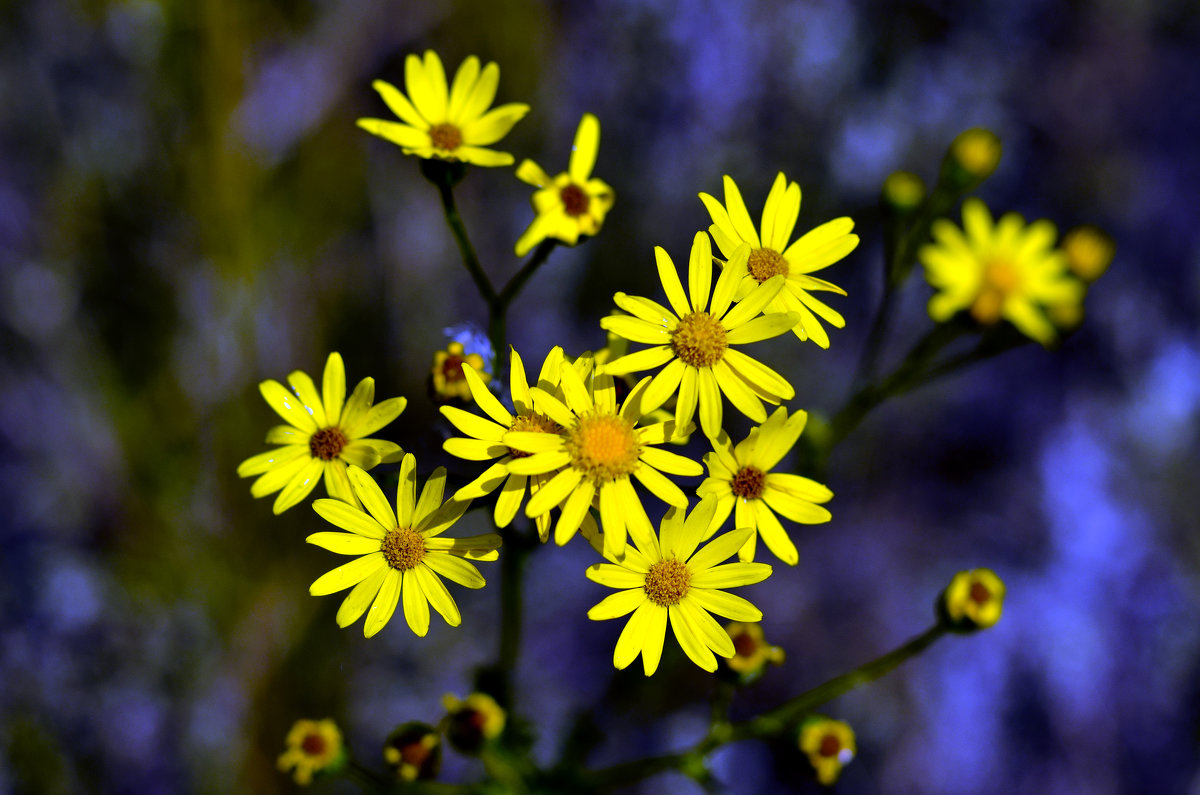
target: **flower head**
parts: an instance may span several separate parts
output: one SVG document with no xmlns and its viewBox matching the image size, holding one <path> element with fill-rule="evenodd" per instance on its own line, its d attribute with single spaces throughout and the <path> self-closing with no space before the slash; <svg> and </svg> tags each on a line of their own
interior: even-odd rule
<svg viewBox="0 0 1200 795">
<path fill-rule="evenodd" d="M 446 349 L 435 352 L 431 375 L 431 381 L 435 397 L 441 400 L 456 399 L 467 401 L 472 399 L 472 392 L 466 379 L 465 371 L 470 368 L 480 380 L 487 382 L 492 376 L 485 371 L 485 363 L 483 357 L 477 353 L 466 354 L 463 344 L 459 342 L 450 342 Z"/>
<path fill-rule="evenodd" d="M 340 730 L 332 719 L 326 719 L 318 721 L 303 719 L 295 722 L 286 738 L 286 750 L 277 758 L 277 768 L 284 773 L 291 771 L 296 783 L 303 786 L 310 785 L 315 774 L 336 772 L 345 764 L 347 757 Z"/>
<path fill-rule="evenodd" d="M 984 128 L 971 128 L 959 134 L 951 144 L 948 154 L 948 162 L 959 169 L 966 178 L 955 180 L 963 184 L 981 181 L 991 175 L 995 170 L 1001 158 L 1002 148 L 1000 139 L 991 131 Z"/>
<path fill-rule="evenodd" d="M 555 528 L 555 542 L 562 545 L 571 539 L 582 524 L 594 502 L 598 502 L 606 553 L 622 555 L 628 533 L 644 539 L 653 535 L 653 529 L 632 482 L 634 478 L 670 505 L 687 506 L 687 496 L 661 472 L 690 477 L 703 473 L 698 462 L 653 446 L 665 443 L 674 433 L 673 421 L 638 427 L 642 414 L 643 394 L 649 379 L 643 379 L 618 407 L 613 377 L 594 373 L 590 390 L 576 366 L 565 363 L 559 368 L 563 400 L 538 387 L 529 389 L 535 409 L 563 428 L 556 434 L 510 430 L 501 439 L 502 445 L 532 454 L 509 462 L 508 472 L 529 475 L 557 473 L 527 502 L 526 516 L 537 517 L 561 504 L 562 511 Z"/>
<path fill-rule="evenodd" d="M 407 782 L 434 779 L 440 770 L 442 758 L 442 748 L 440 734 L 431 726 L 418 722 L 409 722 L 398 727 L 390 733 L 384 745 L 383 754 L 386 764 L 394 770 L 398 780 Z"/>
<path fill-rule="evenodd" d="M 470 56 L 460 66 L 449 89 L 441 60 L 432 50 L 425 52 L 423 59 L 414 54 L 408 54 L 405 64 L 405 81 L 408 97 L 394 86 L 382 80 L 375 80 L 373 86 L 400 122 L 369 118 L 358 119 L 357 124 L 364 130 L 398 144 L 404 153 L 427 159 L 457 160 L 482 166 L 507 166 L 515 161 L 511 154 L 484 148 L 501 140 L 530 109 L 525 103 L 509 103 L 487 111 L 495 96 L 499 77 L 499 68 L 493 61 L 481 69 L 478 57 Z"/>
<path fill-rule="evenodd" d="M 1079 278 L 1088 283 L 1093 282 L 1106 272 L 1115 254 L 1115 243 L 1109 235 L 1097 227 L 1089 225 L 1083 225 L 1072 229 L 1065 234 L 1061 244 L 1069 270 Z"/>
<path fill-rule="evenodd" d="M 737 653 L 733 640 L 709 613 L 740 621 L 760 621 L 763 613 L 750 602 L 723 589 L 761 582 L 771 574 L 771 566 L 760 563 L 722 563 L 741 547 L 752 530 L 742 528 L 723 535 L 698 550 L 716 506 L 715 500 L 707 497 L 685 518 L 686 508 L 671 507 L 660 524 L 660 534 L 634 538 L 635 548 L 627 547 L 623 559 L 591 565 L 586 572 L 589 579 L 620 591 L 605 598 L 587 613 L 592 620 L 606 620 L 632 614 L 618 640 L 613 657 L 615 667 L 622 670 L 641 654 L 645 675 L 652 675 L 659 665 L 668 622 L 685 654 L 698 666 L 712 672 L 718 668 L 713 652 L 728 659 Z"/>
<path fill-rule="evenodd" d="M 457 749 L 465 753 L 477 753 L 488 742 L 496 738 L 503 732 L 506 722 L 506 713 L 490 695 L 478 692 L 469 694 L 466 698 L 461 700 L 451 694 L 446 694 L 443 698 L 443 706 L 448 711 L 442 723 L 442 728 L 451 744 Z"/>
<path fill-rule="evenodd" d="M 803 524 L 817 524 L 831 521 L 831 512 L 818 504 L 828 502 L 833 496 L 828 487 L 799 475 L 771 471 L 796 443 L 806 424 L 808 414 L 799 410 L 789 417 L 786 409 L 780 407 L 761 425 L 751 430 L 747 438 L 735 447 L 724 430 L 712 443 L 715 451 L 703 457 L 710 474 L 696 491 L 701 497 L 712 494 L 719 500 L 709 533 L 715 532 L 736 508 L 735 526 L 756 529 L 739 552 L 740 560 L 754 560 L 756 540 L 759 535 L 777 558 L 790 565 L 798 563 L 798 551 L 775 515 L 779 513 L 789 520 Z"/>
<path fill-rule="evenodd" d="M 563 430 L 559 424 L 535 408 L 521 357 L 511 348 L 511 365 L 510 386 L 513 411 L 506 409 L 487 388 L 482 379 L 470 367 L 463 367 L 462 371 L 475 403 L 488 417 L 484 417 L 449 406 L 442 407 L 441 412 L 459 431 L 472 438 L 454 437 L 446 440 L 443 446 L 448 453 L 467 460 L 494 461 L 479 477 L 455 492 L 454 499 L 477 500 L 503 486 L 495 506 L 494 517 L 497 528 L 510 525 L 528 491 L 534 495 L 549 481 L 557 470 L 531 475 L 510 472 L 509 463 L 528 456 L 528 452 L 502 444 L 502 440 L 508 430 L 555 435 Z M 558 397 L 562 396 L 558 386 L 563 357 L 561 348 L 555 347 L 544 360 L 537 383 L 538 387 Z M 551 522 L 549 511 L 534 517 L 542 541 L 548 540 Z"/>
<path fill-rule="evenodd" d="M 263 399 L 289 424 L 274 427 L 267 434 L 265 442 L 284 446 L 248 458 L 239 465 L 237 472 L 240 477 L 260 476 L 251 486 L 251 495 L 257 498 L 280 491 L 274 505 L 274 513 L 279 514 L 303 500 L 323 476 L 326 491 L 331 497 L 354 504 L 359 504 L 346 473 L 348 463 L 369 470 L 379 463 L 397 461 L 403 452 L 396 443 L 366 437 L 393 421 L 406 407 L 406 398 L 391 398 L 372 407 L 374 396 L 374 379 L 368 377 L 360 381 L 349 398 L 345 399 L 346 385 L 344 364 L 340 355 L 335 352 L 329 355 L 324 371 L 322 396 L 307 373 L 297 370 L 288 376 L 291 391 L 275 380 L 264 380 L 259 386 Z"/>
<path fill-rule="evenodd" d="M 481 589 L 486 582 L 469 560 L 496 560 L 501 539 L 496 533 L 460 538 L 438 537 L 461 517 L 471 502 L 454 500 L 442 502 L 446 476 L 444 468 L 436 468 L 417 499 L 414 455 L 408 454 L 402 459 L 395 512 L 376 482 L 362 469 L 349 467 L 349 479 L 366 510 L 335 500 L 316 500 L 313 507 L 323 518 L 347 532 L 321 532 L 310 535 L 306 541 L 339 554 L 359 556 L 318 578 L 309 588 L 315 597 L 353 588 L 335 617 L 341 628 L 350 625 L 371 608 L 364 625 L 364 637 L 372 637 L 387 624 L 402 598 L 405 618 L 412 631 L 422 637 L 429 631 L 430 605 L 453 627 L 462 623 L 458 607 L 438 575 L 468 588 Z"/>
<path fill-rule="evenodd" d="M 798 742 L 800 748 L 808 757 L 820 783 L 828 786 L 836 782 L 843 767 L 851 761 L 856 753 L 855 734 L 847 723 L 819 716 L 815 716 L 803 723 Z"/>
<path fill-rule="evenodd" d="M 788 245 L 798 217 L 802 191 L 797 183 L 789 182 L 781 171 L 777 176 L 765 203 L 760 230 L 756 230 L 736 183 L 728 176 L 723 177 L 725 204 L 705 192 L 699 195 L 714 222 L 708 229 L 726 259 L 732 259 L 739 246 L 745 244 L 751 247 L 746 272 L 738 289 L 739 300 L 755 286 L 766 282 L 775 275 L 783 275 L 786 287 L 766 306 L 769 312 L 796 312 L 801 317 L 791 330 L 801 340 L 811 339 L 822 348 L 829 348 L 829 337 L 820 321 L 824 321 L 837 328 L 844 328 L 845 322 L 841 315 L 813 296 L 812 292 L 825 291 L 846 295 L 844 290 L 830 282 L 810 275 L 844 258 L 858 245 L 859 237 L 851 233 L 855 223 L 848 217 L 837 218 L 812 230 Z"/>
<path fill-rule="evenodd" d="M 921 247 L 917 255 L 925 268 L 926 279 L 938 292 L 929 300 L 928 311 L 934 322 L 945 322 L 960 311 L 967 311 L 977 323 L 988 327 L 1006 319 L 1025 335 L 1043 344 L 1052 343 L 1056 335 L 1054 326 L 1045 315 L 1045 307 L 1080 302 L 1084 294 L 1083 286 L 1067 272 L 1065 256 L 1054 246 L 1056 231 L 1051 221 L 1040 220 L 1028 225 L 1015 213 L 1005 214 L 996 224 L 982 201 L 971 197 L 962 206 L 963 230 L 946 219 L 938 219 L 931 227 L 934 242 Z"/>
<path fill-rule="evenodd" d="M 958 572 L 944 591 L 939 601 L 939 613 L 943 614 L 953 629 L 964 632 L 969 632 L 990 627 L 997 623 L 1001 616 L 1006 589 L 1002 580 L 991 569 L 982 568 Z"/>
<path fill-rule="evenodd" d="M 694 238 L 689 265 L 689 304 L 672 259 L 660 246 L 655 249 L 658 270 L 671 310 L 649 299 L 616 292 L 614 302 L 633 316 L 607 316 L 600 321 L 602 327 L 634 342 L 648 343 L 654 346 L 622 357 L 604 366 L 605 373 L 621 374 L 667 365 L 653 377 L 643 399 L 643 412 L 657 408 L 678 391 L 674 424 L 679 432 L 690 424 L 699 407 L 700 427 L 710 439 L 719 435 L 723 417 L 722 392 L 743 413 L 760 422 L 767 418 L 762 400 L 775 404 L 794 396 L 794 389 L 781 375 L 731 346 L 772 338 L 792 328 L 801 317 L 795 312 L 760 313 L 784 288 L 784 278 L 773 278 L 756 287 L 734 306 L 734 294 L 745 273 L 749 247 L 742 245 L 729 261 L 712 289 L 712 249 L 707 235 L 700 231 Z"/>
<path fill-rule="evenodd" d="M 767 644 L 761 625 L 757 623 L 731 622 L 726 626 L 726 630 L 733 642 L 735 651 L 733 656 L 724 661 L 728 668 L 737 673 L 747 677 L 758 676 L 767 664 L 781 665 L 785 658 L 785 654 L 782 648 Z"/>
<path fill-rule="evenodd" d="M 537 216 L 516 243 L 515 253 L 522 257 L 543 239 L 552 238 L 574 246 L 582 235 L 593 236 L 598 233 L 614 200 L 614 192 L 605 182 L 590 177 L 598 149 L 600 126 L 594 114 L 584 114 L 577 129 L 567 171 L 552 177 L 532 160 L 525 159 L 516 170 L 517 178 L 539 189 L 532 196 L 532 204 Z"/>
</svg>

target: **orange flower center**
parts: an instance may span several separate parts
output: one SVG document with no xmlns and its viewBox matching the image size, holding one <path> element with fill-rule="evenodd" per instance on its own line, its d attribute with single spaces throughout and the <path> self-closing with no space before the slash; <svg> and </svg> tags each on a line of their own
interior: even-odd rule
<svg viewBox="0 0 1200 795">
<path fill-rule="evenodd" d="M 765 474 L 756 467 L 746 466 L 738 470 L 734 475 L 731 482 L 731 489 L 736 496 L 746 499 L 760 499 L 765 487 Z"/>
<path fill-rule="evenodd" d="M 593 414 L 581 417 L 566 437 L 566 448 L 572 459 L 572 466 L 596 482 L 628 476 L 637 468 L 642 449 L 636 438 L 633 423 L 618 415 Z"/>
<path fill-rule="evenodd" d="M 459 147 L 462 143 L 462 135 L 461 131 L 457 126 L 447 123 L 443 123 L 434 126 L 430 129 L 429 134 L 434 147 L 442 150 L 451 151 Z"/>
<path fill-rule="evenodd" d="M 842 747 L 841 742 L 835 735 L 827 734 L 822 739 L 818 749 L 819 756 L 828 757 L 833 757 L 837 756 Z"/>
<path fill-rule="evenodd" d="M 992 595 L 986 586 L 979 582 L 973 582 L 970 587 L 969 592 L 969 598 L 978 605 L 983 605 L 992 600 Z"/>
<path fill-rule="evenodd" d="M 510 429 L 511 431 L 528 432 L 536 432 L 552 434 L 561 433 L 562 429 L 555 421 L 544 415 L 536 412 L 528 412 L 516 417 Z M 509 447 L 510 455 L 514 458 L 523 458 L 532 454 Z"/>
<path fill-rule="evenodd" d="M 447 382 L 453 382 L 466 380 L 462 370 L 462 366 L 465 361 L 465 357 L 454 354 L 448 354 L 441 367 L 442 375 Z"/>
<path fill-rule="evenodd" d="M 686 595 L 690 586 L 691 573 L 687 566 L 675 558 L 660 561 L 652 565 L 646 575 L 644 590 L 651 601 L 660 606 L 678 605 Z"/>
<path fill-rule="evenodd" d="M 585 191 L 578 185 L 571 183 L 561 189 L 560 194 L 560 198 L 563 203 L 566 214 L 573 217 L 583 215 L 588 209 L 590 201 L 589 197 Z"/>
<path fill-rule="evenodd" d="M 984 325 L 993 325 L 1000 319 L 1003 306 L 1008 297 L 1020 288 L 1020 273 L 1007 260 L 991 260 L 985 264 L 982 282 L 979 293 L 971 306 L 970 311 L 975 320 Z"/>
<path fill-rule="evenodd" d="M 687 364 L 697 368 L 710 367 L 721 360 L 728 345 L 726 331 L 717 318 L 706 312 L 692 312 L 683 317 L 675 329 L 670 332 L 670 343 L 676 356 Z"/>
<path fill-rule="evenodd" d="M 778 252 L 769 248 L 759 248 L 751 251 L 747 264 L 748 271 L 759 283 L 763 283 L 772 277 L 779 274 L 788 275 L 789 269 L 787 260 Z"/>
<path fill-rule="evenodd" d="M 405 571 L 415 568 L 422 560 L 426 553 L 423 536 L 411 528 L 395 528 L 387 533 L 381 545 L 381 550 L 389 566 L 400 571 Z"/>
<path fill-rule="evenodd" d="M 743 657 L 750 657 L 756 654 L 759 645 L 757 640 L 748 633 L 744 632 L 733 638 L 733 642 L 736 656 Z"/>
<path fill-rule="evenodd" d="M 310 451 L 313 457 L 329 462 L 338 456 L 347 443 L 347 439 L 341 430 L 336 427 L 329 427 L 318 431 L 310 437 Z"/>
<path fill-rule="evenodd" d="M 327 744 L 326 740 L 322 735 L 315 733 L 311 733 L 306 735 L 301 743 L 301 748 L 308 756 L 319 756 L 325 753 L 327 748 Z"/>
</svg>

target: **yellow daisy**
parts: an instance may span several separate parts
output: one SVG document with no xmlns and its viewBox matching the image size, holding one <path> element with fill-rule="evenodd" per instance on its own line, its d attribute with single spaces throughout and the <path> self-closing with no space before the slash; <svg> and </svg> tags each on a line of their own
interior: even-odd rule
<svg viewBox="0 0 1200 795">
<path fill-rule="evenodd" d="M 405 80 L 408 96 L 386 81 L 376 80 L 373 86 L 400 122 L 363 117 L 356 122 L 360 128 L 400 145 L 404 153 L 427 159 L 457 160 L 482 166 L 507 166 L 515 161 L 511 154 L 483 148 L 500 140 L 531 109 L 524 103 L 509 103 L 487 111 L 495 96 L 499 77 L 499 68 L 493 61 L 481 69 L 478 57 L 470 56 L 460 66 L 449 89 L 442 63 L 438 55 L 431 50 L 425 52 L 423 60 L 415 54 L 408 54 L 405 64 Z"/>
<path fill-rule="evenodd" d="M 1045 345 L 1056 339 L 1055 327 L 1045 315 L 1045 306 L 1079 303 L 1084 295 L 1083 286 L 1068 273 L 1065 255 L 1054 246 L 1057 231 L 1052 223 L 1043 219 L 1027 225 L 1019 214 L 1008 213 L 995 222 L 983 201 L 971 197 L 962 206 L 963 230 L 945 218 L 936 220 L 931 229 L 934 242 L 921 247 L 917 255 L 924 265 L 927 280 L 938 292 L 928 302 L 928 313 L 935 322 L 945 322 L 960 311 L 967 311 L 980 325 L 991 326 L 1005 319 L 1027 336 Z"/>
<path fill-rule="evenodd" d="M 315 775 L 338 772 L 344 767 L 348 759 L 341 731 L 332 719 L 314 720 L 302 719 L 296 721 L 289 731 L 285 741 L 287 748 L 277 759 L 277 767 L 282 772 L 291 772 L 296 783 L 302 786 L 309 786 Z"/>
<path fill-rule="evenodd" d="M 666 365 L 646 388 L 644 411 L 654 410 L 678 391 L 675 418 L 677 431 L 690 425 L 698 405 L 702 431 L 712 439 L 720 433 L 723 415 L 722 391 L 736 408 L 759 423 L 767 419 L 762 400 L 775 404 L 794 397 L 794 389 L 780 374 L 730 346 L 768 339 L 788 331 L 801 319 L 795 312 L 759 314 L 784 288 L 782 276 L 756 286 L 742 301 L 733 306 L 734 293 L 745 274 L 749 247 L 744 245 L 734 253 L 712 289 L 712 253 L 707 233 L 697 232 L 692 246 L 689 267 L 689 305 L 673 262 L 662 247 L 655 247 L 658 274 L 673 312 L 649 299 L 617 292 L 613 302 L 633 316 L 609 316 L 601 319 L 601 327 L 632 341 L 654 345 L 606 364 L 603 371 L 617 375 Z"/>
<path fill-rule="evenodd" d="M 725 205 L 707 193 L 699 194 L 713 221 L 708 230 L 726 258 L 731 258 L 742 243 L 751 246 L 747 267 L 748 274 L 739 291 L 739 297 L 756 283 L 763 283 L 776 275 L 783 275 L 787 286 L 768 307 L 771 312 L 798 312 L 801 321 L 791 330 L 801 340 L 811 339 L 822 348 L 829 348 L 829 338 L 820 320 L 840 329 L 846 322 L 841 315 L 813 296 L 812 292 L 825 291 L 846 295 L 844 290 L 830 282 L 810 275 L 844 258 L 858 245 L 859 237 L 851 233 L 854 223 L 852 219 L 844 217 L 829 221 L 788 244 L 798 217 L 802 193 L 797 182 L 789 182 L 780 171 L 768 195 L 762 216 L 761 237 L 755 228 L 736 183 L 728 175 L 724 176 Z"/>
<path fill-rule="evenodd" d="M 855 734 L 848 723 L 819 716 L 806 721 L 803 725 L 798 740 L 799 747 L 808 757 L 821 784 L 828 786 L 836 782 L 843 767 L 852 760 L 856 752 Z"/>
<path fill-rule="evenodd" d="M 687 506 L 687 496 L 662 473 L 692 477 L 704 471 L 698 462 L 653 446 L 665 443 L 674 433 L 673 421 L 638 427 L 642 412 L 642 396 L 649 379 L 643 379 L 619 407 L 616 401 L 613 377 L 595 373 L 591 391 L 575 367 L 564 363 L 559 370 L 563 401 L 538 386 L 529 390 L 535 409 L 558 424 L 564 431 L 556 434 L 509 430 L 501 439 L 502 445 L 532 453 L 509 462 L 508 472 L 532 476 L 558 472 L 527 502 L 526 515 L 534 518 L 561 504 L 562 511 L 555 528 L 555 542 L 561 545 L 570 540 L 582 524 L 595 499 L 599 505 L 605 552 L 618 557 L 625 549 L 627 533 L 644 539 L 654 534 L 652 526 L 632 482 L 633 478 L 670 505 Z"/>
<path fill-rule="evenodd" d="M 446 349 L 435 352 L 431 375 L 434 397 L 441 400 L 456 399 L 470 401 L 472 393 L 465 378 L 465 370 L 470 369 L 480 378 L 485 381 L 490 380 L 491 375 L 485 371 L 485 361 L 479 353 L 466 354 L 463 344 L 459 342 L 450 342 Z"/>
<path fill-rule="evenodd" d="M 713 442 L 714 452 L 703 456 L 710 475 L 697 490 L 698 496 L 714 495 L 718 501 L 709 534 L 715 533 L 736 507 L 735 526 L 756 529 L 739 552 L 740 559 L 747 562 L 755 559 L 756 539 L 760 535 L 773 554 L 788 565 L 798 563 L 798 551 L 776 516 L 776 512 L 797 523 L 816 524 L 830 522 L 831 512 L 817 504 L 829 501 L 833 495 L 827 487 L 806 477 L 771 471 L 793 447 L 804 429 L 808 417 L 805 411 L 797 411 L 789 417 L 786 408 L 780 407 L 761 425 L 752 429 L 747 437 L 735 447 L 724 430 Z"/>
<path fill-rule="evenodd" d="M 462 623 L 458 607 L 438 575 L 473 590 L 485 586 L 485 580 L 468 560 L 496 560 L 501 539 L 496 533 L 460 538 L 438 537 L 461 517 L 471 502 L 454 500 L 442 502 L 446 476 L 444 468 L 436 468 L 417 498 L 414 455 L 408 454 L 402 459 L 395 513 L 376 482 L 363 469 L 349 467 L 349 477 L 366 510 L 332 499 L 315 500 L 313 507 L 326 520 L 347 532 L 318 532 L 307 537 L 306 541 L 339 554 L 360 556 L 318 578 L 309 588 L 312 596 L 326 595 L 353 587 L 335 617 L 340 628 L 348 626 L 370 608 L 364 626 L 364 637 L 372 637 L 388 623 L 401 599 L 407 624 L 420 637 L 429 629 L 430 605 L 453 627 Z"/>
<path fill-rule="evenodd" d="M 516 172 L 517 178 L 539 189 L 532 196 L 532 204 L 537 216 L 516 243 L 515 254 L 523 256 L 544 239 L 552 238 L 574 246 L 582 235 L 593 236 L 597 234 L 614 200 L 614 192 L 604 181 L 590 178 L 598 149 L 600 126 L 596 116 L 584 113 L 577 129 L 567 171 L 552 177 L 533 161 L 528 159 L 521 163 Z"/>
<path fill-rule="evenodd" d="M 748 528 L 730 531 L 697 551 L 717 502 L 708 497 L 685 519 L 686 507 L 670 507 L 660 525 L 660 536 L 635 537 L 636 548 L 626 548 L 623 560 L 590 565 L 585 574 L 596 583 L 621 590 L 605 598 L 587 613 L 592 620 L 614 619 L 633 613 L 617 641 L 613 660 L 616 668 L 625 669 L 640 653 L 646 676 L 652 675 L 659 665 L 668 621 L 681 648 L 696 665 L 711 672 L 718 668 L 715 653 L 728 659 L 736 653 L 734 641 L 709 612 L 739 621 L 760 621 L 763 613 L 746 599 L 720 590 L 760 582 L 772 574 L 770 565 L 759 563 L 722 563 L 739 549 L 753 531 Z"/>
<path fill-rule="evenodd" d="M 275 380 L 264 380 L 259 386 L 263 399 L 289 424 L 274 427 L 267 434 L 265 442 L 283 446 L 248 458 L 239 465 L 237 473 L 240 477 L 259 476 L 250 489 L 255 499 L 279 491 L 273 513 L 279 514 L 303 500 L 323 475 L 326 491 L 331 497 L 359 505 L 346 473 L 348 463 L 369 470 L 379 463 L 399 460 L 403 450 L 395 443 L 366 437 L 390 423 L 404 410 L 407 400 L 401 397 L 388 399 L 373 407 L 374 379 L 369 377 L 360 381 L 347 401 L 344 363 L 339 353 L 333 352 L 328 357 L 323 376 L 323 398 L 307 374 L 297 369 L 288 376 L 291 391 Z"/>
<path fill-rule="evenodd" d="M 458 490 L 453 497 L 457 500 L 471 500 L 484 497 L 503 485 L 494 510 L 494 518 L 497 528 L 510 525 L 527 491 L 534 495 L 552 478 L 554 471 L 532 475 L 510 473 L 508 464 L 530 454 L 501 444 L 501 440 L 509 430 L 549 434 L 559 434 L 562 429 L 555 421 L 534 407 L 522 359 L 512 347 L 510 384 L 513 412 L 508 411 L 469 367 L 461 368 L 475 402 L 488 418 L 445 405 L 440 411 L 457 429 L 471 438 L 451 437 L 442 445 L 449 454 L 468 460 L 494 461 L 478 478 Z M 560 369 L 563 361 L 562 349 L 556 346 L 544 360 L 537 383 L 540 389 L 561 396 L 558 386 Z M 549 538 L 550 514 L 546 512 L 534 518 L 542 541 Z"/>
<path fill-rule="evenodd" d="M 782 648 L 769 644 L 759 623 L 732 622 L 726 625 L 726 630 L 733 642 L 735 654 L 725 662 L 729 669 L 748 678 L 760 675 L 767 664 L 781 665 L 787 656 Z"/>
</svg>

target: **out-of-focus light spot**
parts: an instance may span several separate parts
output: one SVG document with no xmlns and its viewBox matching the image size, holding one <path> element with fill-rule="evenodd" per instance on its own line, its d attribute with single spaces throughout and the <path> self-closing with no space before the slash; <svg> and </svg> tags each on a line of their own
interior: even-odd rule
<svg viewBox="0 0 1200 795">
<path fill-rule="evenodd" d="M 327 54 L 307 47 L 301 47 L 268 60 L 258 72 L 243 102 L 235 112 L 235 129 L 242 139 L 265 156 L 269 164 L 276 163 L 298 139 L 323 117 L 331 101 L 333 89 L 328 76 L 335 72 L 327 61 Z"/>
<path fill-rule="evenodd" d="M 132 62 L 149 67 L 159 55 L 165 31 L 165 20 L 162 8 L 156 3 L 143 0 L 127 0 L 111 5 L 105 23 L 105 30 L 115 49 Z"/>
<path fill-rule="evenodd" d="M 897 160 L 899 145 L 897 127 L 878 113 L 872 112 L 850 120 L 844 126 L 832 156 L 832 166 L 838 180 L 847 190 L 869 193 L 877 192 Z"/>
<path fill-rule="evenodd" d="M 72 315 L 78 303 L 77 287 L 73 282 L 45 266 L 35 263 L 27 263 L 11 268 L 3 282 L 3 303 L 5 318 L 10 325 L 31 340 L 44 341 L 55 333 Z"/>
<path fill-rule="evenodd" d="M 1200 353 L 1190 344 L 1181 340 L 1171 340 L 1159 349 L 1138 387 L 1128 414 L 1129 432 L 1132 437 L 1149 445 L 1157 454 L 1166 455 L 1190 444 L 1193 437 L 1193 427 L 1200 402 Z"/>
<path fill-rule="evenodd" d="M 102 604 L 98 586 L 94 574 L 81 564 L 73 562 L 59 563 L 46 573 L 39 594 L 43 612 L 51 617 L 52 621 L 65 630 L 79 629 L 92 623 L 100 612 Z"/>
<path fill-rule="evenodd" d="M 116 686 L 108 689 L 101 694 L 100 701 L 105 729 L 101 736 L 110 755 L 117 760 L 124 760 L 144 767 L 156 752 L 165 717 L 162 701 L 139 687 L 129 686 Z"/>
</svg>

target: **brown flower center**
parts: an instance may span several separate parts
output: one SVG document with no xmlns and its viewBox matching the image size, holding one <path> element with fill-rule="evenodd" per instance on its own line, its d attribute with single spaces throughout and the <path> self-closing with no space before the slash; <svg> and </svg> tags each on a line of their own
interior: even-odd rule
<svg viewBox="0 0 1200 795">
<path fill-rule="evenodd" d="M 738 470 L 734 475 L 731 482 L 731 489 L 736 496 L 746 499 L 760 499 L 765 487 L 765 474 L 756 467 L 746 466 Z"/>
<path fill-rule="evenodd" d="M 536 412 L 529 412 L 517 416 L 510 428 L 511 431 L 548 433 L 555 434 L 561 433 L 562 429 L 557 423 L 548 417 Z M 528 457 L 530 453 L 509 447 L 510 455 L 514 458 Z"/>
<path fill-rule="evenodd" d="M 969 592 L 969 598 L 978 605 L 983 605 L 992 600 L 992 595 L 988 588 L 979 582 L 973 582 L 970 587 Z"/>
<path fill-rule="evenodd" d="M 411 528 L 395 528 L 386 534 L 381 546 L 381 550 L 389 566 L 396 570 L 404 571 L 415 568 L 422 560 L 426 552 L 423 536 Z"/>
<path fill-rule="evenodd" d="M 746 631 L 733 638 L 733 642 L 736 656 L 745 657 L 752 657 L 758 650 L 759 642 Z"/>
<path fill-rule="evenodd" d="M 706 312 L 692 312 L 683 317 L 675 329 L 670 332 L 670 343 L 676 356 L 687 364 L 697 368 L 710 367 L 721 360 L 728 345 L 726 331 L 717 318 Z"/>
<path fill-rule="evenodd" d="M 828 757 L 836 757 L 842 748 L 841 742 L 835 735 L 827 734 L 822 739 L 818 749 L 819 756 Z"/>
<path fill-rule="evenodd" d="M 661 606 L 669 606 L 679 604 L 686 595 L 690 586 L 691 573 L 685 564 L 671 558 L 654 563 L 647 573 L 644 586 L 644 590 L 651 601 Z"/>
<path fill-rule="evenodd" d="M 763 283 L 772 277 L 779 274 L 788 275 L 789 269 L 787 260 L 778 252 L 769 248 L 759 248 L 751 251 L 747 264 L 748 271 L 759 283 Z"/>
<path fill-rule="evenodd" d="M 562 188 L 560 192 L 560 198 L 563 203 L 566 214 L 570 216 L 579 216 L 584 214 L 588 210 L 590 199 L 586 192 L 578 185 L 571 183 Z"/>
<path fill-rule="evenodd" d="M 462 144 L 462 135 L 461 131 L 457 126 L 447 123 L 443 123 L 434 126 L 430 129 L 429 134 L 434 147 L 440 149 L 450 151 L 454 150 Z"/>
<path fill-rule="evenodd" d="M 596 482 L 629 476 L 637 467 L 642 450 L 634 431 L 634 424 L 618 415 L 592 414 L 580 418 L 577 424 L 568 433 L 565 446 L 572 459 L 572 466 Z"/>
<path fill-rule="evenodd" d="M 447 382 L 453 382 L 466 380 L 462 370 L 462 366 L 465 361 L 465 357 L 454 354 L 448 354 L 441 366 L 442 375 Z"/>
<path fill-rule="evenodd" d="M 310 437 L 310 451 L 313 457 L 329 462 L 338 456 L 347 443 L 347 439 L 341 430 L 336 427 L 328 427 L 318 431 Z"/>
<path fill-rule="evenodd" d="M 322 735 L 315 733 L 311 733 L 306 735 L 301 743 L 301 748 L 308 756 L 319 756 L 325 753 L 327 748 L 327 744 L 326 740 Z"/>
</svg>

